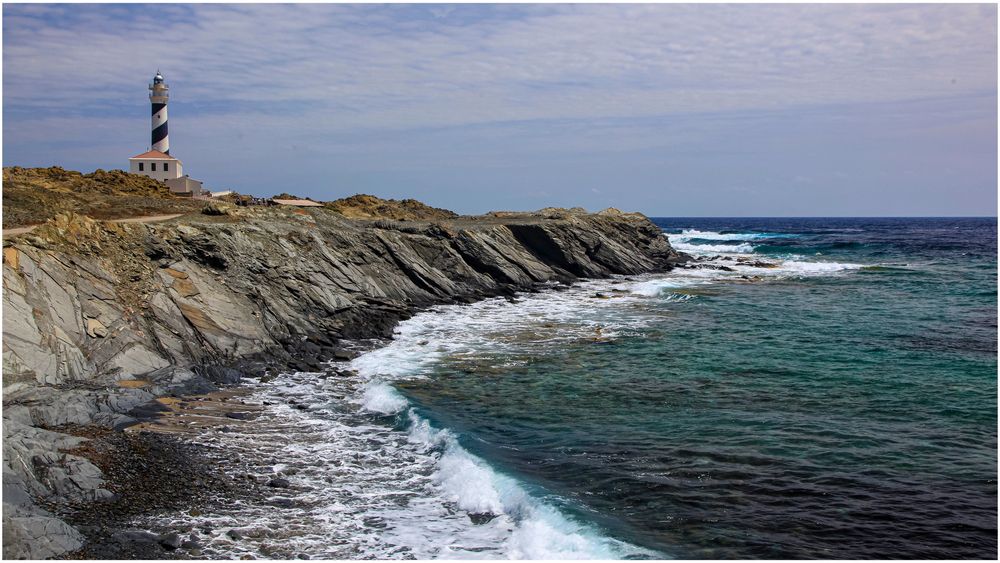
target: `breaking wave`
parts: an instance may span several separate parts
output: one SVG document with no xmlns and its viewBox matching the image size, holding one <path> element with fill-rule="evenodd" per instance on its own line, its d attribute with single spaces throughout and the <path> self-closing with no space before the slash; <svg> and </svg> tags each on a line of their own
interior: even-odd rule
<svg viewBox="0 0 1000 563">
<path fill-rule="evenodd" d="M 769 246 L 762 243 L 755 245 L 745 241 L 765 241 L 775 239 L 795 239 L 800 235 L 784 233 L 725 233 L 687 229 L 678 234 L 665 234 L 673 247 L 696 257 L 713 265 L 729 268 L 741 275 L 750 275 L 766 277 L 776 277 L 822 275 L 863 268 L 863 264 L 847 263 L 819 260 L 803 260 L 801 255 L 787 254 L 793 247 L 779 246 Z M 711 273 L 706 276 L 723 279 L 731 276 Z M 779 250 L 782 254 L 769 254 L 760 251 L 765 250 Z M 767 261 L 769 266 L 761 267 L 760 260 Z M 699 277 L 705 277 L 705 274 L 694 274 Z"/>
</svg>

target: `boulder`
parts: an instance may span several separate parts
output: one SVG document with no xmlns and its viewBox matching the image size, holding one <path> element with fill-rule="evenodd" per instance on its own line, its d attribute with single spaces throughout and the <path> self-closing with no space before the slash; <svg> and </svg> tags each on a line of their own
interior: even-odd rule
<svg viewBox="0 0 1000 563">
<path fill-rule="evenodd" d="M 105 338 L 108 334 L 108 328 L 96 318 L 88 318 L 86 321 L 86 334 L 92 338 Z"/>
<path fill-rule="evenodd" d="M 164 534 L 157 537 L 157 542 L 165 549 L 172 551 L 181 547 L 182 541 L 178 533 L 169 533 L 168 534 Z"/>
</svg>

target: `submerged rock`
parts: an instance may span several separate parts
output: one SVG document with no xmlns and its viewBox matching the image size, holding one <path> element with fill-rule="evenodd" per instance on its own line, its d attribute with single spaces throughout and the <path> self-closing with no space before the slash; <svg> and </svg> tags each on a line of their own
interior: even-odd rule
<svg viewBox="0 0 1000 563">
<path fill-rule="evenodd" d="M 777 268 L 779 264 L 764 261 L 747 258 L 737 258 L 737 263 L 741 265 L 746 266 L 758 268 L 766 268 L 770 269 Z"/>
<path fill-rule="evenodd" d="M 468 515 L 472 523 L 476 525 L 482 525 L 487 523 L 498 517 L 498 515 L 491 513 L 469 513 Z"/>
</svg>

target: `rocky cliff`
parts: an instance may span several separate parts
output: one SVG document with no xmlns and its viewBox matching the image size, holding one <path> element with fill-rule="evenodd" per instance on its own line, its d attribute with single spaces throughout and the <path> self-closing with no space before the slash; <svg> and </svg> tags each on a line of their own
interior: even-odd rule
<svg viewBox="0 0 1000 563">
<path fill-rule="evenodd" d="M 437 303 L 464 302 L 593 277 L 664 270 L 683 259 L 646 217 L 610 210 L 596 215 L 555 209 L 536 214 L 510 213 L 423 221 L 351 220 L 329 209 L 241 208 L 212 205 L 203 212 L 156 224 L 114 224 L 65 213 L 24 235 L 3 241 L 4 557 L 53 557 L 80 547 L 81 535 L 39 503 L 100 502 L 115 496 L 103 487 L 103 474 L 87 459 L 66 452 L 86 441 L 57 431 L 67 425 L 101 425 L 120 429 L 135 421 L 136 409 L 161 394 L 203 392 L 218 384 L 279 369 L 317 370 L 321 361 L 348 356 L 343 340 L 390 336 L 393 325 L 420 309 Z"/>
</svg>

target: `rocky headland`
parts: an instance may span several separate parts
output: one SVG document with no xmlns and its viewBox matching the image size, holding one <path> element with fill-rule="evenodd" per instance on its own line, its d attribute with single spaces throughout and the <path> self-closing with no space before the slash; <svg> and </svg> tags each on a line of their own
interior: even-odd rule
<svg viewBox="0 0 1000 563">
<path fill-rule="evenodd" d="M 194 476 L 171 468 L 212 465 L 184 445 L 183 433 L 167 436 L 123 431 L 173 406 L 166 398 L 212 393 L 247 376 L 264 378 L 284 370 L 321 371 L 325 360 L 351 358 L 350 341 L 390 337 L 396 323 L 429 306 L 539 290 L 584 278 L 667 270 L 685 259 L 645 216 L 609 210 L 591 215 L 581 210 L 548 209 L 533 213 L 504 212 L 466 218 L 410 200 L 390 202 L 364 195 L 314 208 L 242 207 L 224 203 L 174 203 L 157 192 L 158 205 L 189 213 L 158 223 L 112 223 L 64 209 L 26 234 L 3 238 L 3 550 L 4 558 L 42 558 L 101 555 L 86 546 L 104 533 L 95 522 L 110 522 L 115 513 L 169 508 L 177 495 L 197 496 L 199 490 L 224 491 L 233 485 L 209 468 Z M 174 550 L 185 538 L 135 538 L 133 544 Z M 163 487 L 154 494 L 133 486 L 138 479 L 156 479 Z M 66 182 L 115 182 L 105 174 L 88 179 L 71 173 Z M 114 553 L 127 556 L 164 556 L 121 549 Z M 31 175 L 18 168 L 19 179 Z M 127 181 L 143 183 L 121 172 Z M 104 520 L 80 516 L 100 514 Z"/>
</svg>

